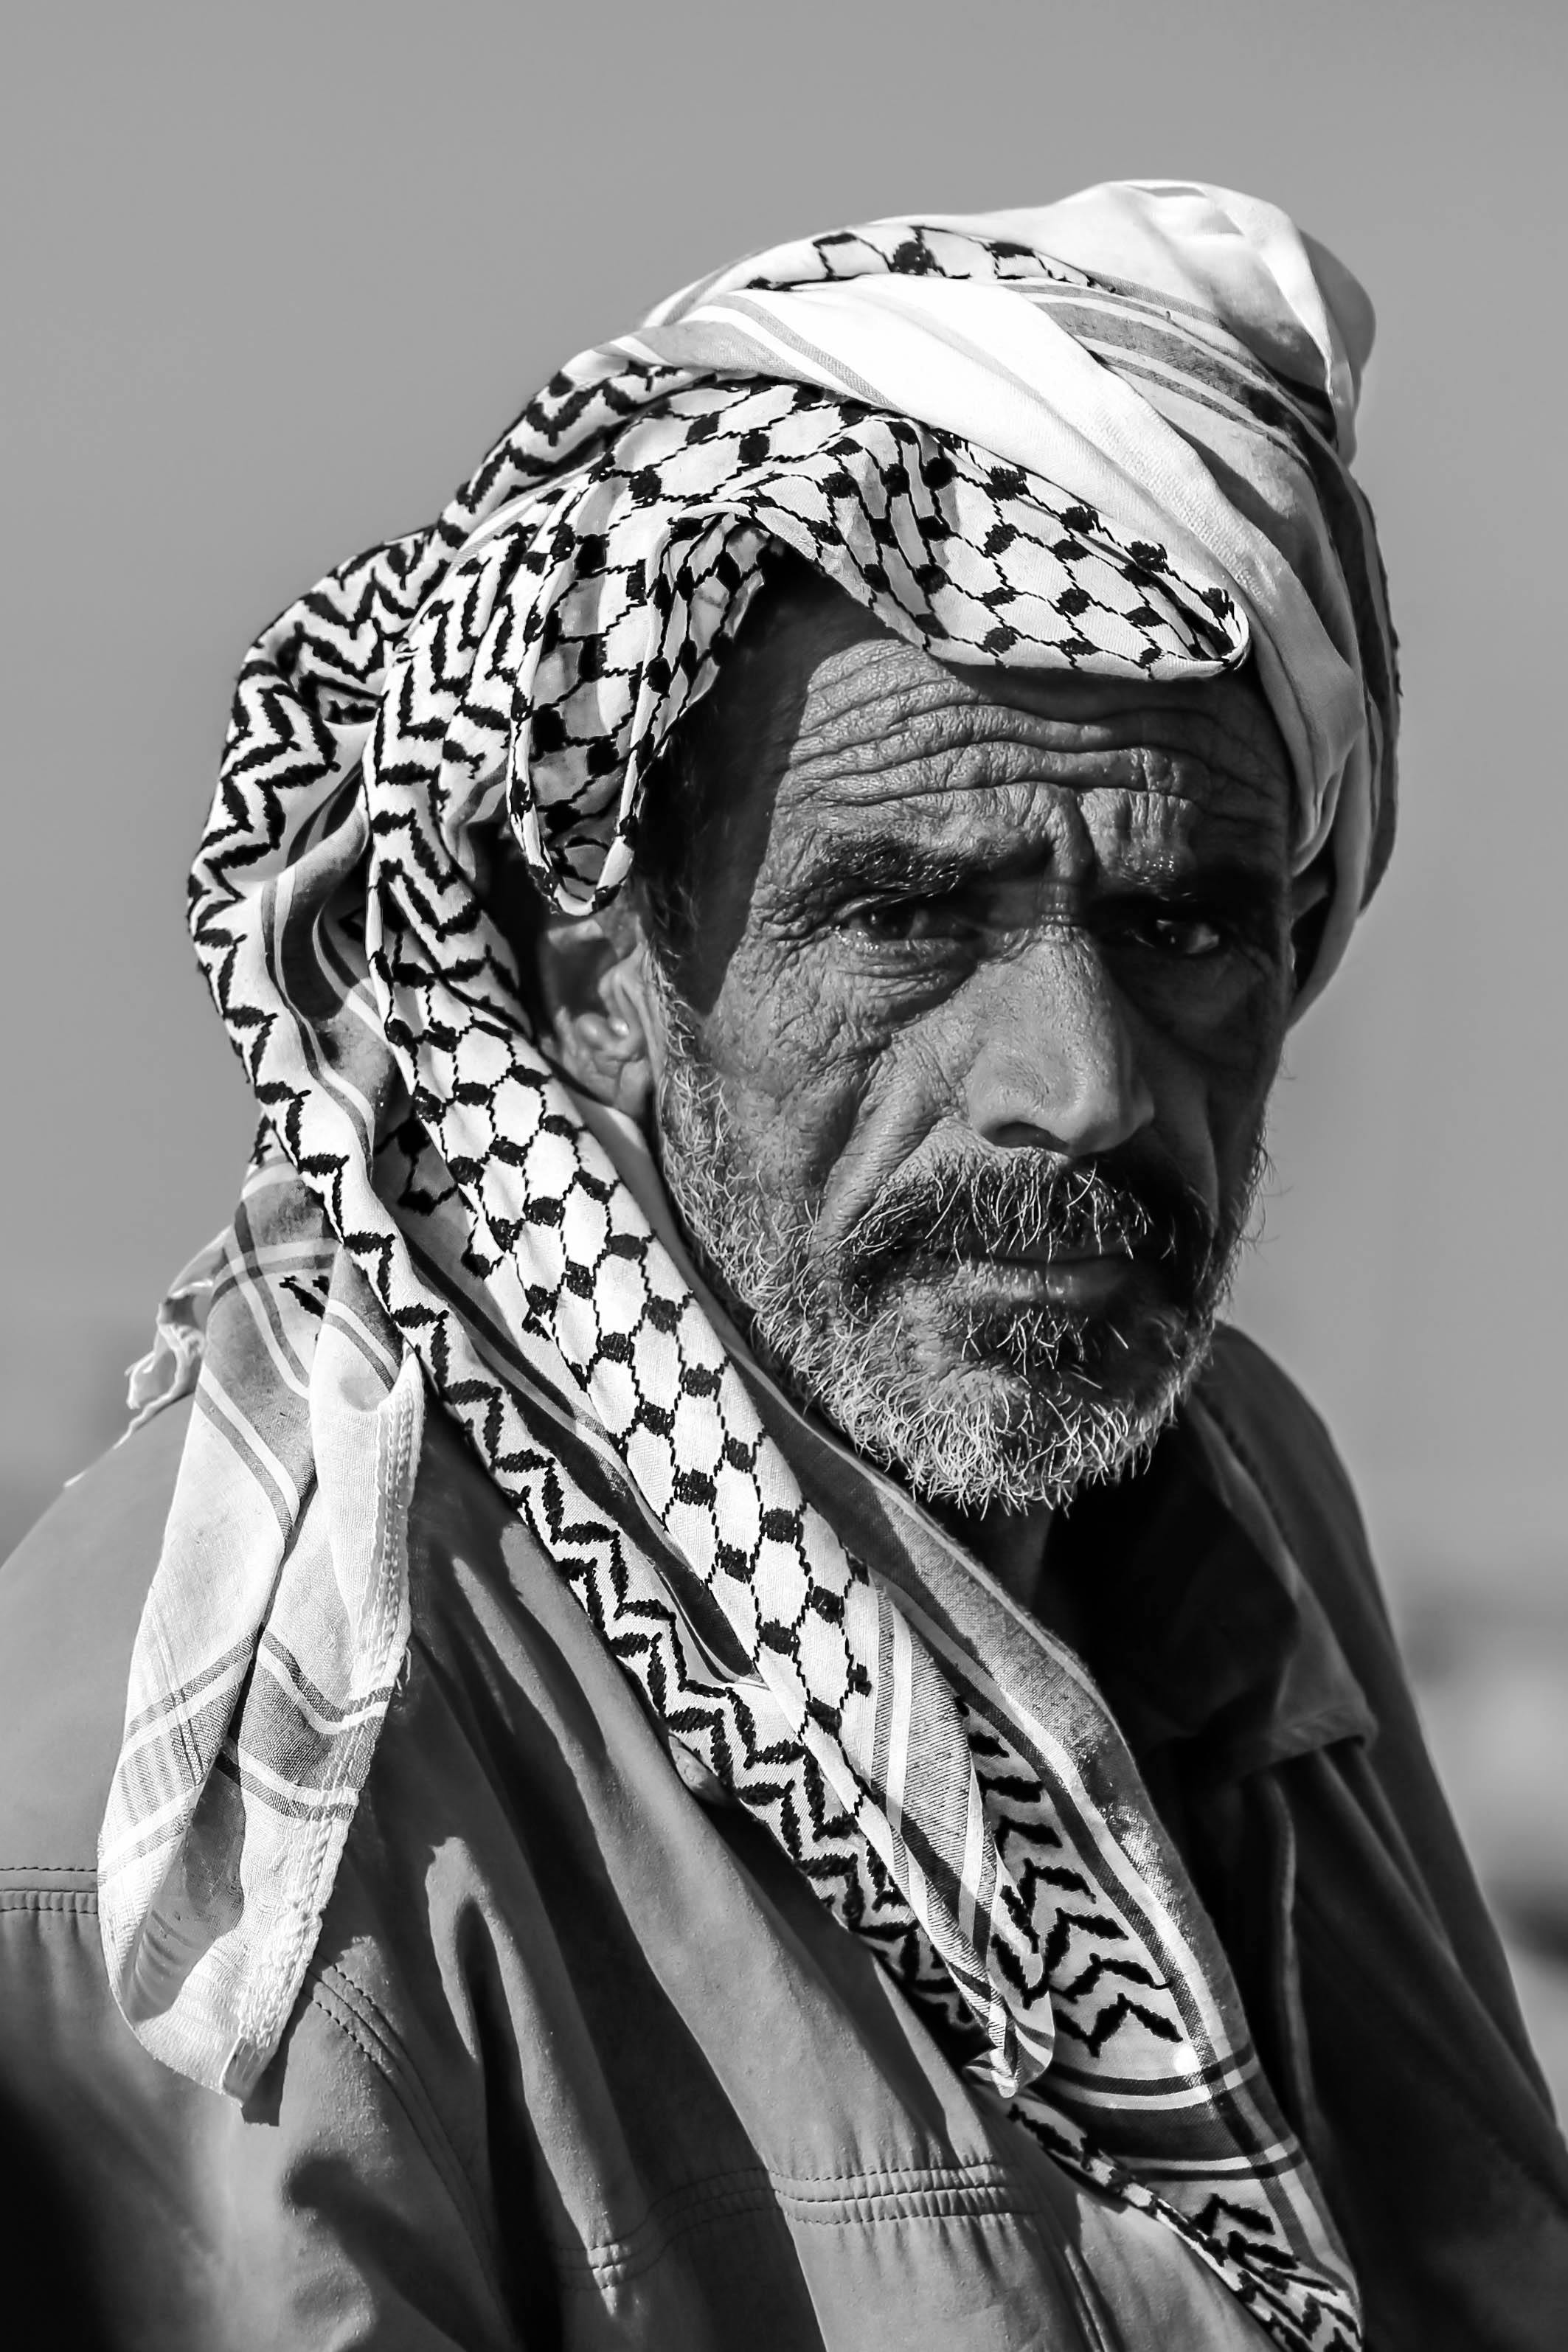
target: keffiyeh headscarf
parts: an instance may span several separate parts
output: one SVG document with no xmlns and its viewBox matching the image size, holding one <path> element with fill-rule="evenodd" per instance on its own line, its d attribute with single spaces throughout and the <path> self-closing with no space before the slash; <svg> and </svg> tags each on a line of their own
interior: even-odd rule
<svg viewBox="0 0 1568 2352">
<path fill-rule="evenodd" d="M 1393 643 L 1370 514 L 1346 467 L 1371 314 L 1354 280 L 1272 208 L 1215 189 L 1155 182 L 1105 187 L 1035 212 L 882 222 L 776 249 L 697 285 L 550 381 L 434 526 L 349 562 L 282 614 L 247 656 L 190 904 L 199 957 L 262 1109 L 265 1134 L 234 1224 L 176 1286 L 134 1401 L 195 1394 L 163 1550 L 142 1619 L 100 1857 L 104 1947 L 123 2011 L 150 2051 L 198 2081 L 243 2098 L 276 2050 L 301 1982 L 409 1636 L 406 1519 L 427 1402 L 450 1413 L 661 1720 L 770 1831 L 916 2001 L 967 2026 L 984 2048 L 976 2068 L 1069 2170 L 1176 2230 L 1286 2347 L 1358 2344 L 1355 2295 L 1316 2187 L 1258 2070 L 1226 1967 L 1103 1704 L 1068 1650 L 1031 1630 L 1051 1704 L 1043 1711 L 853 1556 L 802 1489 L 701 1302 L 530 1031 L 513 948 L 488 910 L 495 844 L 508 827 L 544 894 L 564 910 L 604 905 L 634 868 L 643 787 L 671 728 L 711 684 L 777 546 L 795 551 L 901 636 L 948 660 L 1181 680 L 1255 662 L 1293 764 L 1297 870 L 1322 861 L 1331 910 L 1308 988 L 1321 987 L 1388 854 L 1395 712 Z"/>
</svg>

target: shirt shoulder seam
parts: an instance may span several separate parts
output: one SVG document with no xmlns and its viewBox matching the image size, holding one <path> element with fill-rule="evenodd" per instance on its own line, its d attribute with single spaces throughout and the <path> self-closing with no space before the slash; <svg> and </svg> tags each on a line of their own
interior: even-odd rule
<svg viewBox="0 0 1568 2352">
<path fill-rule="evenodd" d="M 379 2005 L 341 1969 L 331 1963 L 309 1971 L 309 2002 L 383 2077 L 451 2199 L 500 2308 L 507 2307 L 495 2251 L 481 2200 L 401 2041 Z"/>
</svg>

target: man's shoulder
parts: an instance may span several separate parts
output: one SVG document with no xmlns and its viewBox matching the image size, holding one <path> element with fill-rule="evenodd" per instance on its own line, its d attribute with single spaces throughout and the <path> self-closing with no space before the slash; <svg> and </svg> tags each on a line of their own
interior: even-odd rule
<svg viewBox="0 0 1568 2352">
<path fill-rule="evenodd" d="M 121 1736 L 129 1664 L 143 1603 L 157 1562 L 190 1409 L 180 1403 L 167 1408 L 72 1482 L 0 1569 L 0 1871 L 89 1872 L 94 1864 L 98 1828 Z"/>
<path fill-rule="evenodd" d="M 121 1739 L 131 1659 L 145 1599 L 158 1564 L 193 1407 L 188 1400 L 166 1407 L 71 1483 L 0 1569 L 0 1881 L 90 1886 L 99 1832 Z M 414 1604 L 411 1650 L 423 1655 L 452 1695 L 460 1685 L 472 1701 L 470 1732 L 480 1739 L 478 1716 L 528 1707 L 543 1664 L 569 1653 L 579 1674 L 593 1638 L 587 1620 L 447 1415 L 429 1407 L 410 1516 L 408 1555 Z M 404 1704 L 391 1709 L 384 1744 L 396 1745 Z"/>
</svg>

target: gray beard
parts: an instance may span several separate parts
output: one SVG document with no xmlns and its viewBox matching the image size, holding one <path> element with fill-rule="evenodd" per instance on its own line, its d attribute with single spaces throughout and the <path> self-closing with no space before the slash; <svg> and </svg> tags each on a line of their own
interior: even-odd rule
<svg viewBox="0 0 1568 2352">
<path fill-rule="evenodd" d="M 1163 1222 L 1128 1185 L 1042 1151 L 950 1167 L 935 1181 L 895 1181 L 835 1249 L 823 1246 L 811 1206 L 771 1195 L 742 1145 L 721 1088 L 671 1003 L 668 1055 L 656 1098 L 658 1138 L 665 1182 L 700 1264 L 763 1362 L 798 1402 L 826 1417 L 862 1455 L 892 1472 L 926 1503 L 969 1514 L 1062 1505 L 1083 1483 L 1114 1478 L 1147 1456 L 1202 1369 L 1234 1272 L 1265 1160 L 1259 1136 L 1245 1183 L 1215 1228 L 1191 1202 L 1173 1203 L 1165 1281 L 1142 1286 L 1133 1306 L 1089 1314 L 1041 1302 L 1006 1308 L 963 1301 L 962 1243 L 996 1247 L 1021 1234 L 1144 1251 L 1162 1239 Z M 958 1295 L 932 1325 L 929 1285 L 935 1265 Z"/>
</svg>

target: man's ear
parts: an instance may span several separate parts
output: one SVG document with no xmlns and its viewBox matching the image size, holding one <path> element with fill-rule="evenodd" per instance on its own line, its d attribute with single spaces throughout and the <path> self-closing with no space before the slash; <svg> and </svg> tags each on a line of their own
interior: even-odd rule
<svg viewBox="0 0 1568 2352">
<path fill-rule="evenodd" d="M 562 1068 L 584 1093 L 643 1123 L 665 1060 L 666 1022 L 651 971 L 652 948 L 640 911 L 620 900 L 595 917 L 549 917 L 538 940 L 536 966 L 547 1035 Z"/>
<path fill-rule="evenodd" d="M 1295 989 L 1299 992 L 1308 980 L 1317 958 L 1331 898 L 1332 874 L 1327 853 L 1321 854 L 1305 871 L 1293 878 L 1290 889 L 1289 920 Z"/>
</svg>

